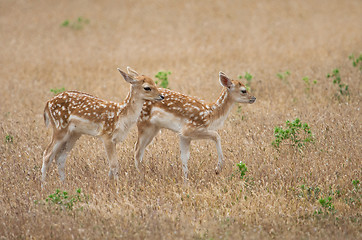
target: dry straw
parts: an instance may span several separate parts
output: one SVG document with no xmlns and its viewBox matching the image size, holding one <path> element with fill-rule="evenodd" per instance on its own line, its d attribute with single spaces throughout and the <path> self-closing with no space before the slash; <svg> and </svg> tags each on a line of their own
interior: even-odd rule
<svg viewBox="0 0 362 240">
<path fill-rule="evenodd" d="M 0 143 L 0 239 L 271 239 L 361 239 L 361 187 L 357 180 L 361 181 L 361 71 L 347 58 L 352 53 L 357 57 L 361 52 L 361 1 L 282 1 L 110 1 L 103 2 L 65 1 L 0 1 L 1 52 L 0 61 Z M 234 108 L 220 131 L 225 158 L 223 171 L 217 176 L 214 171 L 217 159 L 214 143 L 201 140 L 192 144 L 189 165 L 189 184 L 184 186 L 177 136 L 169 131 L 162 131 L 147 150 L 144 157 L 145 175 L 143 179 L 135 169 L 133 157 L 136 129 L 132 129 L 125 142 L 117 148 L 120 170 L 118 187 L 107 179 L 108 165 L 101 142 L 89 137 L 82 137 L 71 152 L 66 167 L 67 176 L 65 184 L 61 186 L 55 164 L 52 165 L 46 189 L 40 190 L 42 154 L 51 135 L 51 131 L 45 128 L 42 116 L 45 102 L 53 96 L 52 89 L 80 90 L 110 101 L 121 101 L 127 94 L 129 85 L 120 80 L 116 67 L 125 68 L 128 64 L 149 77 L 164 69 L 172 72 L 168 79 L 170 88 L 209 101 L 215 100 L 222 90 L 217 77 L 220 70 L 236 79 L 247 72 L 253 76 L 249 86 L 257 101 L 253 104 Z M 279 152 L 270 144 L 274 139 L 274 128 L 297 118 L 310 126 L 315 143 L 306 144 L 301 152 L 282 144 Z M 81 189 L 82 197 L 88 200 L 74 202 L 72 210 L 65 209 L 45 200 L 57 190 L 66 191 L 71 198 L 77 195 L 76 189 Z M 339 68 L 341 82 L 349 86 L 349 96 L 334 97 L 339 88 L 325 75 Z M 64 20 L 80 18 L 90 20 L 80 28 L 61 27 Z M 242 161 L 248 170 L 241 180 L 237 164 Z M 303 79 L 318 80 L 307 92 Z M 290 72 L 286 78 L 280 79 L 276 74 Z"/>
</svg>

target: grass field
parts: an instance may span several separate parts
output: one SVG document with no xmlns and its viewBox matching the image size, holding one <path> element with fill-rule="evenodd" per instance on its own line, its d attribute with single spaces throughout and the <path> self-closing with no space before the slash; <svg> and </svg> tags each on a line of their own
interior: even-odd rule
<svg viewBox="0 0 362 240">
<path fill-rule="evenodd" d="M 361 0 L 233 1 L 22 1 L 1 0 L 0 5 L 0 39 L 1 45 L 0 66 L 0 239 L 358 239 L 362 239 L 361 214 L 362 147 L 361 102 L 362 79 L 361 60 L 355 68 L 348 56 L 362 54 L 362 4 Z M 65 184 L 61 184 L 56 167 L 53 162 L 46 188 L 42 190 L 40 185 L 42 154 L 50 139 L 51 130 L 46 128 L 43 121 L 43 111 L 46 101 L 54 95 L 51 89 L 81 90 L 111 101 L 123 101 L 130 87 L 115 68 L 125 69 L 129 65 L 140 73 L 153 77 L 159 71 L 172 71 L 169 80 L 171 89 L 214 102 L 222 90 L 217 76 L 220 70 L 235 79 L 247 72 L 253 76 L 250 86 L 252 94 L 258 98 L 254 104 L 235 106 L 220 132 L 225 157 L 224 168 L 220 175 L 215 175 L 214 169 L 217 163 L 217 155 L 214 143 L 207 141 L 193 141 L 189 166 L 189 184 L 184 184 L 178 144 L 178 135 L 164 129 L 149 147 L 144 158 L 145 173 L 144 181 L 135 169 L 132 150 L 137 137 L 135 126 L 126 140 L 117 147 L 120 169 L 120 180 L 117 186 L 108 179 L 108 165 L 104 149 L 100 140 L 85 136 L 80 139 L 67 159 Z M 272 146 L 275 126 L 285 127 L 285 122 L 298 118 L 309 125 L 315 140 L 298 150 L 284 141 L 278 150 Z M 325 77 L 335 69 L 339 69 L 341 83 L 348 85 L 349 94 L 341 94 L 331 78 Z M 244 162 L 248 170 L 242 180 L 236 163 Z M 69 198 L 59 205 L 48 196 L 64 198 L 63 190 L 68 193 Z"/>
</svg>

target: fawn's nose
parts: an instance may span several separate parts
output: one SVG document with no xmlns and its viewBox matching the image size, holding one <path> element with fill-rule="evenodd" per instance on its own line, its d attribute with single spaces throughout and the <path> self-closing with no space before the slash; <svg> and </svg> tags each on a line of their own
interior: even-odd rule
<svg viewBox="0 0 362 240">
<path fill-rule="evenodd" d="M 256 99 L 257 98 L 253 96 L 249 101 L 249 103 L 254 103 Z"/>
</svg>

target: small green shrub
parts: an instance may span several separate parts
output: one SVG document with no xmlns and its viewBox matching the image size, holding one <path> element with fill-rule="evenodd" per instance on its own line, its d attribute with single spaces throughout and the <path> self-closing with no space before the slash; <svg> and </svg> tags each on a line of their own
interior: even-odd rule
<svg viewBox="0 0 362 240">
<path fill-rule="evenodd" d="M 303 184 L 303 185 L 300 186 L 300 190 L 301 190 L 298 194 L 299 197 L 301 198 L 305 198 L 309 200 L 314 200 L 314 201 L 318 199 L 320 195 L 321 191 L 321 189 L 317 186 L 315 187 L 311 186 L 307 186 Z"/>
<path fill-rule="evenodd" d="M 339 69 L 334 69 L 331 74 L 327 74 L 327 78 L 332 78 L 333 80 L 333 84 L 338 86 L 338 92 L 339 92 L 341 96 L 349 96 L 349 89 L 348 85 L 341 82 L 341 78 L 340 74 Z M 339 100 L 339 96 L 337 96 L 338 98 Z"/>
<path fill-rule="evenodd" d="M 353 185 L 355 190 L 359 190 L 360 181 L 356 179 L 357 180 L 353 180 L 352 182 L 352 186 Z"/>
<path fill-rule="evenodd" d="M 313 85 L 317 84 L 317 80 L 313 80 L 312 83 L 309 78 L 309 77 L 306 76 L 301 79 L 304 81 L 305 85 L 305 91 L 308 95 L 310 92 L 311 88 L 313 88 Z"/>
<path fill-rule="evenodd" d="M 51 89 L 50 88 L 50 92 L 51 92 L 55 95 L 59 94 L 60 93 L 65 91 L 65 88 L 63 87 L 58 89 L 57 88 Z"/>
<path fill-rule="evenodd" d="M 286 71 L 284 72 L 280 72 L 275 75 L 281 80 L 283 80 L 283 82 L 287 84 L 288 82 L 289 84 L 288 79 L 288 78 L 290 75 L 291 74 L 290 71 Z"/>
<path fill-rule="evenodd" d="M 245 79 L 247 82 L 245 85 L 247 89 L 248 92 L 250 89 L 251 84 L 253 77 L 250 73 L 246 72 L 244 76 Z M 241 79 L 244 77 L 242 75 L 239 75 L 238 78 Z"/>
<path fill-rule="evenodd" d="M 355 54 L 351 54 L 349 57 L 349 58 L 352 62 L 353 67 L 359 67 L 359 68 L 362 72 L 362 54 L 358 55 L 360 56 L 356 58 L 354 55 Z"/>
<path fill-rule="evenodd" d="M 240 173 L 240 179 L 243 179 L 246 174 L 248 170 L 246 166 L 246 164 L 241 161 L 238 163 L 237 162 L 237 166 Z"/>
<path fill-rule="evenodd" d="M 313 142 L 313 136 L 309 126 L 307 123 L 302 123 L 299 118 L 297 118 L 292 122 L 291 123 L 288 119 L 286 122 L 286 130 L 281 127 L 275 127 L 274 133 L 275 139 L 272 143 L 272 144 L 275 148 L 279 150 L 281 142 L 289 142 L 290 145 L 299 149 L 305 145 L 305 143 L 312 142 Z"/>
<path fill-rule="evenodd" d="M 73 210 L 75 207 L 75 205 L 79 205 L 79 203 L 88 203 L 88 197 L 81 193 L 81 189 L 77 189 L 75 195 L 70 195 L 65 191 L 61 191 L 57 188 L 55 193 L 48 196 L 49 197 L 45 199 L 46 202 L 50 204 L 55 205 L 57 210 L 62 210 L 64 209 L 69 210 Z M 84 208 L 80 207 L 79 209 L 81 210 Z"/>
<path fill-rule="evenodd" d="M 9 134 L 8 133 L 5 137 L 5 143 L 13 143 L 13 136 Z"/>
<path fill-rule="evenodd" d="M 237 112 L 240 113 L 242 112 L 242 107 L 239 105 L 237 109 Z"/>
<path fill-rule="evenodd" d="M 170 71 L 166 72 L 167 71 L 159 71 L 155 76 L 158 80 L 155 81 L 156 84 L 160 84 L 158 85 L 163 88 L 168 88 L 169 83 L 168 81 L 168 77 L 171 73 Z"/>
<path fill-rule="evenodd" d="M 348 191 L 345 198 L 345 203 L 352 207 L 360 208 L 361 206 L 361 199 L 362 193 L 360 185 L 360 181 L 357 179 L 353 180 L 352 181 L 353 189 Z"/>
<path fill-rule="evenodd" d="M 89 19 L 81 18 L 83 17 L 78 17 L 78 19 L 72 22 L 68 20 L 68 19 L 64 21 L 61 25 L 63 27 L 68 27 L 75 30 L 79 30 L 83 29 L 84 26 L 90 23 Z"/>
<path fill-rule="evenodd" d="M 298 197 L 307 200 L 311 203 L 315 204 L 316 203 L 319 205 L 318 209 L 314 211 L 314 216 L 318 216 L 322 215 L 324 216 L 330 214 L 334 214 L 336 213 L 335 208 L 333 204 L 333 196 L 335 196 L 340 197 L 341 193 L 339 190 L 333 191 L 331 185 L 328 192 L 323 193 L 319 187 L 317 186 L 313 187 L 304 184 L 300 186 L 300 191 L 298 191 Z M 322 195 L 326 196 L 328 197 L 322 197 Z"/>
<path fill-rule="evenodd" d="M 315 214 L 322 214 L 326 215 L 331 214 L 335 214 L 335 208 L 332 202 L 333 198 L 331 196 L 327 196 L 329 197 L 321 198 L 317 201 L 320 203 L 321 207 L 320 209 L 315 211 Z"/>
</svg>

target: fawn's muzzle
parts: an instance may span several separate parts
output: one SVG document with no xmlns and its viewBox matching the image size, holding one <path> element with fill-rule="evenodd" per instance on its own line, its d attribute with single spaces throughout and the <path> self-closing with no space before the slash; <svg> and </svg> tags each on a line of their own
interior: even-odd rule
<svg viewBox="0 0 362 240">
<path fill-rule="evenodd" d="M 253 96 L 249 101 L 250 104 L 255 102 L 256 101 L 256 97 Z"/>
</svg>

